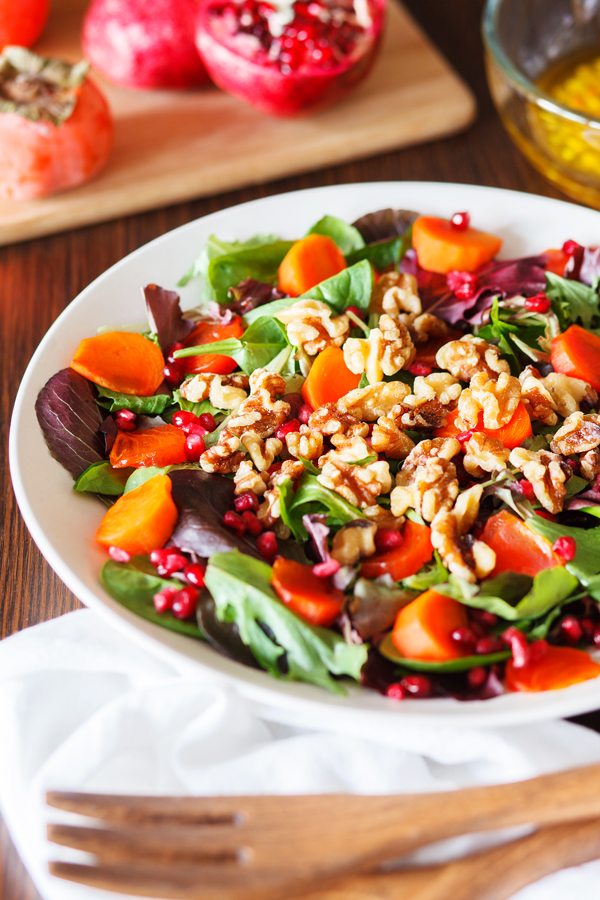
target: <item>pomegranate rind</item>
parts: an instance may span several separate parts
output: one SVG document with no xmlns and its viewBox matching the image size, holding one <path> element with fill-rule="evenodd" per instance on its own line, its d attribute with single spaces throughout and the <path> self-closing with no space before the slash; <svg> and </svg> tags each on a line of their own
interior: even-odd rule
<svg viewBox="0 0 600 900">
<path fill-rule="evenodd" d="M 196 49 L 194 39 L 198 0 L 93 0 L 83 21 L 82 42 L 85 56 L 95 69 L 113 83 L 135 89 L 183 89 L 200 85 L 208 81 L 208 75 Z"/>
<path fill-rule="evenodd" d="M 107 101 L 91 80 L 87 79 L 77 90 L 77 103 L 71 116 L 60 126 L 44 121 L 34 122 L 16 113 L 9 112 L 0 114 L 0 199 L 27 200 L 46 196 L 81 184 L 95 177 L 106 164 L 113 144 L 113 123 Z"/>
<path fill-rule="evenodd" d="M 196 30 L 196 45 L 211 78 L 217 86 L 267 114 L 279 117 L 290 117 L 314 113 L 338 102 L 356 88 L 368 75 L 379 52 L 385 16 L 386 0 L 370 0 L 372 23 L 359 46 L 340 65 L 319 70 L 316 66 L 303 66 L 298 70 L 285 75 L 274 65 L 263 65 L 237 53 L 218 39 L 210 23 L 210 10 L 217 0 L 202 0 L 199 8 Z"/>
</svg>

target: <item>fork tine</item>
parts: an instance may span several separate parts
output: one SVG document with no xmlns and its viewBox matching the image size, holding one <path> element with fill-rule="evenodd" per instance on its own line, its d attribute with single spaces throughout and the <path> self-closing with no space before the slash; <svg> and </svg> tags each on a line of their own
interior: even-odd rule
<svg viewBox="0 0 600 900">
<path fill-rule="evenodd" d="M 243 819 L 237 808 L 235 798 L 219 797 L 204 798 L 188 797 L 149 797 L 53 791 L 46 794 L 47 804 L 52 807 L 102 820 L 113 822 L 133 823 L 159 821 L 163 822 L 172 821 L 193 823 L 199 825 L 237 825 Z"/>
<path fill-rule="evenodd" d="M 47 829 L 48 839 L 53 843 L 94 854 L 100 861 L 114 863 L 131 859 L 165 861 L 188 861 L 192 863 L 217 863 L 224 864 L 242 862 L 248 857 L 249 851 L 225 841 L 219 831 L 201 828 L 150 827 L 142 828 L 105 828 L 83 827 L 66 824 L 48 824 Z"/>
</svg>

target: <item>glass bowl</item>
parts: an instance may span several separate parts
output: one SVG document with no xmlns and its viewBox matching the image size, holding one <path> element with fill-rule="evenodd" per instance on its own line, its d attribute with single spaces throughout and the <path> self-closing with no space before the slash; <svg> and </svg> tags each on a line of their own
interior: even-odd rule
<svg viewBox="0 0 600 900">
<path fill-rule="evenodd" d="M 483 34 L 486 51 L 486 66 L 490 90 L 505 127 L 516 144 L 528 159 L 544 176 L 568 195 L 593 207 L 600 208 L 600 99 L 595 115 L 575 109 L 545 92 L 540 85 L 548 71 L 559 71 L 562 60 L 600 58 L 600 0 L 487 0 L 483 16 Z M 600 83 L 600 63 L 597 68 Z"/>
</svg>

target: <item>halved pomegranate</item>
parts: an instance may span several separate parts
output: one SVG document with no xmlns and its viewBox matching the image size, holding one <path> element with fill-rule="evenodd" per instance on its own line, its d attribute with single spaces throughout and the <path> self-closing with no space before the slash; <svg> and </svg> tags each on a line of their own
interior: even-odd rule
<svg viewBox="0 0 600 900">
<path fill-rule="evenodd" d="M 383 27 L 385 0 L 283 0 L 279 3 L 268 3 L 261 0 L 202 0 L 197 21 L 196 43 L 210 76 L 218 86 L 271 115 L 292 116 L 326 107 L 342 98 L 364 79 L 376 57 Z"/>
</svg>

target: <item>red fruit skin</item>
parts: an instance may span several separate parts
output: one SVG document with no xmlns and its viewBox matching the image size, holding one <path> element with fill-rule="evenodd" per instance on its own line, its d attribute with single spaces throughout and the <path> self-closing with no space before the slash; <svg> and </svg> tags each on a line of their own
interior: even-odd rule
<svg viewBox="0 0 600 900">
<path fill-rule="evenodd" d="M 386 0 L 372 0 L 370 6 L 373 23 L 360 47 L 340 64 L 328 69 L 304 66 L 289 74 L 283 74 L 275 65 L 263 65 L 240 55 L 218 39 L 209 23 L 209 11 L 215 0 L 201 0 L 196 27 L 196 44 L 210 77 L 217 86 L 244 101 L 273 116 L 290 117 L 316 112 L 337 102 L 353 90 L 368 74 L 377 56 L 383 28 Z"/>
<path fill-rule="evenodd" d="M 208 82 L 208 75 L 196 49 L 194 38 L 198 0 L 93 0 L 83 21 L 82 41 L 85 56 L 98 72 L 114 83 L 134 89 L 184 89 Z"/>
<path fill-rule="evenodd" d="M 47 21 L 50 5 L 49 0 L 0 0 L 0 50 L 9 45 L 16 45 L 28 47 L 32 46 L 40 35 Z"/>
<path fill-rule="evenodd" d="M 48 122 L 33 122 L 16 113 L 0 113 L 0 199 L 25 200 L 42 197 L 81 184 L 94 177 L 106 163 L 113 144 L 113 122 L 107 102 L 98 88 L 88 78 L 77 90 L 78 98 L 73 114 L 60 127 Z"/>
</svg>

